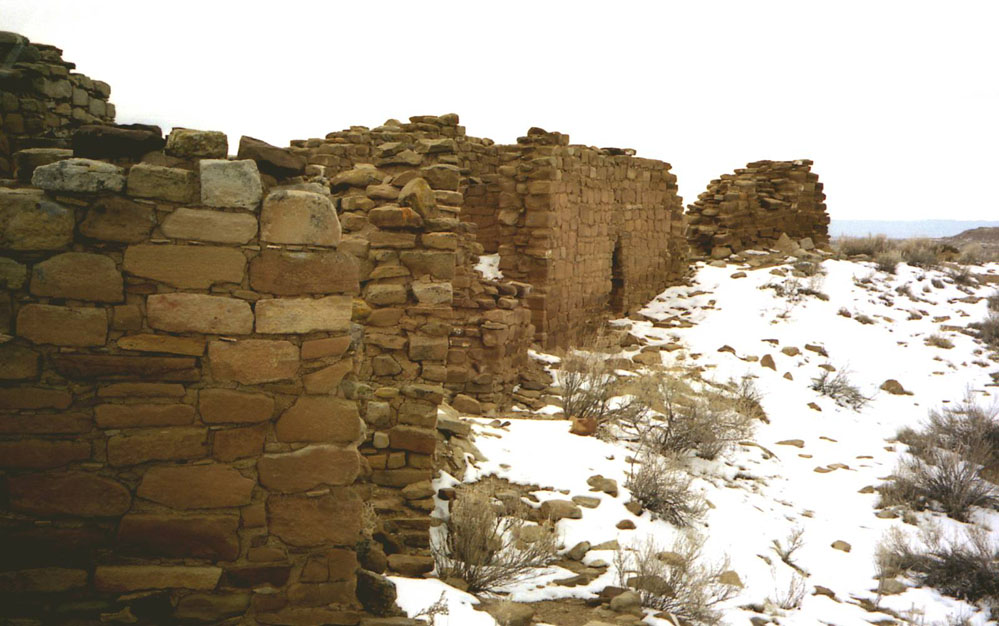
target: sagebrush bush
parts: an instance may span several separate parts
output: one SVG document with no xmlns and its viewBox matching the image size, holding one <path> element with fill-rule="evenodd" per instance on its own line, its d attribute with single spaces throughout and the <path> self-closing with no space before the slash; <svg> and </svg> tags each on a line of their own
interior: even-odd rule
<svg viewBox="0 0 999 626">
<path fill-rule="evenodd" d="M 482 486 L 472 485 L 460 490 L 457 498 L 452 502 L 450 513 L 444 525 L 444 532 L 435 535 L 431 548 L 439 578 L 455 577 L 465 581 L 470 591 L 491 591 L 511 583 L 528 579 L 537 574 L 538 568 L 546 567 L 557 560 L 558 538 L 554 531 L 540 533 L 529 542 L 521 540 L 521 534 L 527 524 L 521 517 L 500 516 L 490 494 Z"/>
<path fill-rule="evenodd" d="M 695 536 L 682 535 L 667 550 L 650 538 L 643 544 L 631 549 L 620 548 L 614 556 L 620 585 L 634 590 L 639 595 L 643 607 L 667 613 L 678 619 L 707 624 L 717 624 L 722 616 L 715 607 L 736 594 L 737 588 L 720 582 L 720 575 L 728 569 L 728 559 L 713 563 L 703 563 L 702 558 L 703 539 Z"/>
<path fill-rule="evenodd" d="M 987 297 L 987 306 L 989 311 L 995 311 L 999 312 L 999 292 L 995 292 Z"/>
<path fill-rule="evenodd" d="M 893 274 L 896 272 L 897 266 L 902 260 L 902 254 L 896 250 L 891 250 L 879 253 L 875 257 L 875 263 L 878 270 L 886 273 Z"/>
<path fill-rule="evenodd" d="M 953 342 L 949 339 L 939 334 L 934 334 L 925 338 L 924 342 L 926 345 L 943 349 L 952 349 L 954 346 Z"/>
<path fill-rule="evenodd" d="M 677 527 L 688 527 L 704 513 L 705 508 L 703 500 L 699 495 L 691 491 L 691 479 L 686 473 L 680 460 L 674 456 L 663 456 L 646 450 L 632 466 L 625 485 L 630 491 L 634 500 L 638 502 L 656 518 L 662 519 Z"/>
<path fill-rule="evenodd" d="M 589 352 L 573 352 L 563 358 L 559 378 L 563 401 L 563 409 L 566 417 L 584 420 L 593 419 L 600 428 L 616 422 L 632 422 L 644 412 L 645 407 L 635 396 L 625 393 L 624 384 L 602 358 Z"/>
<path fill-rule="evenodd" d="M 810 385 L 811 389 L 833 400 L 837 405 L 855 410 L 860 410 L 870 402 L 871 398 L 863 394 L 860 389 L 851 383 L 848 372 L 844 370 L 833 372 L 824 369 L 821 374 L 813 379 Z"/>
<path fill-rule="evenodd" d="M 970 286 L 977 283 L 974 273 L 967 267 L 962 265 L 948 268 L 946 272 L 947 275 L 954 284 L 964 286 Z"/>
<path fill-rule="evenodd" d="M 870 235 L 866 237 L 841 237 L 836 241 L 835 246 L 838 251 L 841 255 L 848 256 L 866 255 L 873 257 L 878 254 L 889 251 L 893 245 L 891 241 L 884 235 L 878 235 L 872 236 Z"/>
<path fill-rule="evenodd" d="M 876 564 L 882 578 L 890 578 L 903 574 L 915 577 L 920 584 L 930 586 L 951 597 L 988 607 L 996 618 L 995 612 L 999 607 L 999 548 L 982 529 L 974 528 L 969 530 L 963 539 L 953 538 L 946 540 L 939 529 L 930 527 L 922 533 L 922 547 L 914 547 L 898 529 L 893 529 L 877 547 Z"/>
<path fill-rule="evenodd" d="M 969 324 L 969 327 L 977 331 L 978 338 L 984 343 L 993 348 L 999 347 L 999 312 L 994 311 L 990 311 L 986 317 L 982 321 Z"/>
<path fill-rule="evenodd" d="M 911 428 L 905 428 L 898 433 L 897 438 L 909 446 L 909 452 L 918 457 L 924 457 L 936 447 L 953 450 L 963 457 L 971 459 L 985 467 L 999 463 L 999 407 L 994 405 L 989 407 L 978 404 L 969 393 L 961 402 L 931 412 L 924 426 L 918 431 Z"/>
</svg>

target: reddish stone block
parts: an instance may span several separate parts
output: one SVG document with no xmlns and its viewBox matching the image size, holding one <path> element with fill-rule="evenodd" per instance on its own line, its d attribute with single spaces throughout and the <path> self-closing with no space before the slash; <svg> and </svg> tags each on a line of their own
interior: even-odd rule
<svg viewBox="0 0 999 626">
<path fill-rule="evenodd" d="M 287 584 L 291 569 L 290 565 L 283 564 L 281 565 L 255 565 L 226 567 L 222 581 L 222 585 L 226 587 L 245 588 L 252 588 L 267 584 L 280 588 Z"/>
<path fill-rule="evenodd" d="M 251 287 L 258 291 L 282 296 L 316 294 L 359 294 L 359 264 L 356 257 L 342 252 L 297 252 L 269 249 L 265 249 L 250 262 L 249 270 Z"/>
<path fill-rule="evenodd" d="M 37 304 L 27 304 L 19 310 L 17 318 L 17 334 L 36 344 L 47 344 L 78 347 L 102 346 L 106 343 L 108 322 L 106 309 L 100 308 L 89 308 L 67 307 Z"/>
<path fill-rule="evenodd" d="M 302 379 L 307 393 L 318 394 L 329 394 L 334 393 L 338 390 L 343 377 L 354 370 L 354 362 L 350 359 L 344 359 L 337 363 L 311 373 L 307 375 Z"/>
<path fill-rule="evenodd" d="M 105 404 L 95 407 L 95 417 L 97 425 L 102 428 L 126 428 L 156 426 L 173 426 L 188 425 L 194 423 L 195 411 L 193 406 L 184 404 Z"/>
<path fill-rule="evenodd" d="M 241 428 L 234 428 L 214 431 L 213 448 L 213 457 L 219 461 L 228 462 L 247 457 L 259 456 L 263 449 L 269 425 L 262 424 L 257 426 Z"/>
<path fill-rule="evenodd" d="M 233 381 L 245 384 L 255 384 L 291 379 L 297 374 L 299 366 L 299 348 L 288 341 L 249 339 L 235 342 L 212 341 L 209 345 L 209 358 L 212 374 L 216 381 Z"/>
<path fill-rule="evenodd" d="M 273 398 L 265 394 L 244 392 L 227 389 L 202 389 L 199 394 L 199 409 L 203 420 L 208 424 L 227 423 L 256 423 L 269 420 L 273 416 L 275 404 Z"/>
<path fill-rule="evenodd" d="M 166 353 L 193 356 L 200 356 L 204 353 L 206 342 L 205 338 L 195 337 L 178 337 L 169 335 L 149 334 L 140 334 L 121 337 L 117 341 L 118 347 L 125 350 L 133 350 L 143 352 L 151 352 Z"/>
<path fill-rule="evenodd" d="M 176 558 L 201 558 L 217 560 L 235 560 L 239 555 L 238 523 L 240 517 L 231 515 L 213 515 L 184 517 L 150 514 L 134 514 L 123 517 L 120 523 L 117 536 L 118 549 L 127 554 Z"/>
<path fill-rule="evenodd" d="M 306 360 L 317 359 L 327 357 L 338 357 L 344 354 L 351 343 L 351 337 L 345 336 L 304 341 L 301 347 L 301 359 Z"/>
<path fill-rule="evenodd" d="M 279 441 L 287 442 L 348 443 L 357 439 L 360 434 L 360 419 L 356 403 L 352 401 L 328 396 L 301 396 L 295 404 L 283 413 L 276 423 L 275 432 Z"/>
<path fill-rule="evenodd" d="M 77 252 L 66 252 L 34 265 L 30 287 L 30 292 L 36 296 L 103 302 L 123 302 L 123 279 L 114 261 L 106 255 Z"/>
<path fill-rule="evenodd" d="M 187 357 L 124 356 L 91 354 L 59 354 L 52 357 L 53 368 L 61 375 L 71 379 L 102 380 L 110 379 L 131 380 L 154 380 L 164 382 L 196 382 L 201 380 L 201 374 L 198 368 L 196 359 Z"/>
<path fill-rule="evenodd" d="M 272 334 L 304 334 L 320 331 L 342 332 L 348 330 L 352 314 L 352 300 L 350 296 L 328 296 L 320 298 L 278 298 L 259 300 L 255 306 L 255 329 L 257 333 Z"/>
<path fill-rule="evenodd" d="M 190 332 L 206 334 L 248 334 L 253 332 L 253 313 L 248 302 L 236 298 L 188 293 L 151 294 L 147 299 L 147 314 L 150 327 L 160 330 L 181 333 Z"/>
<path fill-rule="evenodd" d="M 351 496 L 346 492 L 342 494 L 312 497 L 285 495 L 271 495 L 267 501 L 269 531 L 290 546 L 309 547 L 329 544 L 342 545 L 354 545 L 358 539 L 361 526 L 361 501 L 355 496 Z"/>
<path fill-rule="evenodd" d="M 351 485 L 357 477 L 360 469 L 359 456 L 355 448 L 341 448 L 329 445 L 313 445 L 290 453 L 265 455 L 258 460 L 257 465 L 260 482 L 267 489 L 278 492 L 291 493 L 306 491 L 321 486 Z"/>
<path fill-rule="evenodd" d="M 407 426 L 396 426 L 389 431 L 390 445 L 391 448 L 404 450 L 425 454 L 433 454 L 436 448 L 437 439 L 433 431 Z"/>
<path fill-rule="evenodd" d="M 287 596 L 290 603 L 299 606 L 308 606 L 319 607 L 334 604 L 350 605 L 356 603 L 356 597 L 355 593 L 356 581 L 348 581 L 313 583 L 296 583 L 289 586 L 287 590 Z"/>
<path fill-rule="evenodd" d="M 177 509 L 217 508 L 243 506 L 250 503 L 255 481 L 244 477 L 235 469 L 227 465 L 195 465 L 191 466 L 166 466 L 150 468 L 144 475 L 136 493 L 140 497 Z"/>
<path fill-rule="evenodd" d="M 16 441 L 0 441 L 0 467 L 6 468 L 29 469 L 48 469 L 60 467 L 76 461 L 89 460 L 91 455 L 90 443 L 83 441 L 55 441 L 35 439 L 28 439 Z"/>
<path fill-rule="evenodd" d="M 13 510 L 36 515 L 65 515 L 85 517 L 110 517 L 123 515 L 131 507 L 131 495 L 128 489 L 119 482 L 90 473 L 79 472 L 52 474 L 33 474 L 8 477 L 10 505 Z"/>
<path fill-rule="evenodd" d="M 246 258 L 240 250 L 231 248 L 208 246 L 166 245 L 141 244 L 128 247 L 125 252 L 123 267 L 125 271 L 133 275 L 158 281 L 179 288 L 206 289 L 217 283 L 241 283 L 245 272 Z"/>
<path fill-rule="evenodd" d="M 113 466 L 128 466 L 155 460 L 160 461 L 183 460 L 201 458 L 207 455 L 206 437 L 207 429 L 178 427 L 135 431 L 113 436 L 108 440 L 107 449 L 108 462 Z"/>
</svg>

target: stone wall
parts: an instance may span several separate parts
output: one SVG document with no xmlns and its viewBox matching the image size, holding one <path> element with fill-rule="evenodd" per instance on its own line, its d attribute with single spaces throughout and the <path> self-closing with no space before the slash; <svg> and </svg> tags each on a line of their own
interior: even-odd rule
<svg viewBox="0 0 999 626">
<path fill-rule="evenodd" d="M 689 223 L 687 234 L 692 249 L 703 255 L 714 254 L 720 256 L 750 248 L 773 247 L 783 232 L 793 239 L 811 238 L 816 245 L 827 244 L 829 219 L 824 202 L 823 186 L 815 173 L 811 172 L 812 160 L 762 161 L 755 162 L 711 182 L 708 187 L 688 209 Z"/>
<path fill-rule="evenodd" d="M 357 204 L 364 201 L 364 187 L 339 181 L 334 198 L 322 178 L 302 176 L 306 161 L 296 154 L 244 138 L 233 161 L 223 133 L 175 129 L 162 149 L 130 162 L 150 131 L 102 140 L 110 161 L 52 157 L 24 174 L 32 184 L 0 188 L 0 552 L 0 616 L 54 622 L 214 622 L 241 614 L 247 624 L 357 624 L 369 609 L 371 569 L 417 574 L 428 570 L 427 543 L 437 405 L 443 398 L 457 220 L 446 213 L 420 220 L 411 201 L 393 210 L 381 199 L 365 217 L 368 236 L 358 237 Z M 415 183 L 421 203 L 436 199 L 428 184 Z M 383 523 L 365 512 L 369 502 L 379 509 Z M 403 372 L 379 370 L 392 360 Z"/>
<path fill-rule="evenodd" d="M 71 131 L 82 125 L 114 122 L 115 106 L 109 102 L 110 86 L 73 71 L 76 64 L 62 60 L 62 50 L 52 46 L 32 43 L 19 34 L 0 31 L 0 179 L 12 176 L 13 166 L 10 157 L 13 152 L 32 147 L 67 147 Z"/>
</svg>

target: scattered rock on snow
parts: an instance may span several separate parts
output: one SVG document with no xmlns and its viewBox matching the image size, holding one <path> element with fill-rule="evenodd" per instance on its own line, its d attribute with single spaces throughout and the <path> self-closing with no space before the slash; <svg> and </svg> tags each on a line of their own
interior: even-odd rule
<svg viewBox="0 0 999 626">
<path fill-rule="evenodd" d="M 641 603 L 641 598 L 637 592 L 628 590 L 621 593 L 614 597 L 610 603 L 610 608 L 617 612 L 629 612 L 640 609 Z"/>
<path fill-rule="evenodd" d="M 631 520 L 625 519 L 616 524 L 616 528 L 623 530 L 632 530 L 636 528 L 635 524 Z"/>
<path fill-rule="evenodd" d="M 528 626 L 534 617 L 536 611 L 528 605 L 523 603 L 505 601 L 504 602 L 492 603 L 483 606 L 481 609 L 490 614 L 498 623 L 510 626 Z"/>
<path fill-rule="evenodd" d="M 587 552 L 591 549 L 591 545 L 589 541 L 583 541 L 578 543 L 565 553 L 569 559 L 576 561 L 581 561 Z"/>
<path fill-rule="evenodd" d="M 880 389 L 887 392 L 892 395 L 913 395 L 912 392 L 907 391 L 896 379 L 887 379 L 880 387 Z"/>
<path fill-rule="evenodd" d="M 761 358 L 760 363 L 761 367 L 768 368 L 776 372 L 776 366 L 773 358 L 770 354 L 766 354 Z"/>
<path fill-rule="evenodd" d="M 568 500 L 553 499 L 544 501 L 540 506 L 539 513 L 543 519 L 550 519 L 553 521 L 558 521 L 562 519 L 582 519 L 582 513 L 579 507 L 573 502 Z"/>
<path fill-rule="evenodd" d="M 733 570 L 727 570 L 720 575 L 718 579 L 719 583 L 740 588 L 744 587 L 743 583 L 738 573 Z"/>
<path fill-rule="evenodd" d="M 848 542 L 840 540 L 835 540 L 831 545 L 832 549 L 840 550 L 848 553 L 851 551 L 852 547 Z"/>
<path fill-rule="evenodd" d="M 589 508 L 593 509 L 598 507 L 601 501 L 599 498 L 592 497 L 588 496 L 577 495 L 572 497 L 572 501 L 576 504 L 580 506 L 585 508 Z"/>
<path fill-rule="evenodd" d="M 606 478 L 600 475 L 595 475 L 587 478 L 587 484 L 591 487 L 591 491 L 596 491 L 605 493 L 613 497 L 618 497 L 618 489 L 617 480 Z"/>
</svg>

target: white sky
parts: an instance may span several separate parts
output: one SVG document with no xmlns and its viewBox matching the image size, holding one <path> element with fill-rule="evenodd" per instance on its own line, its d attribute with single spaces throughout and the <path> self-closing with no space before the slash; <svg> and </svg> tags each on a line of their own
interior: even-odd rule
<svg viewBox="0 0 999 626">
<path fill-rule="evenodd" d="M 757 159 L 812 158 L 825 187 L 833 219 L 999 219 L 994 182 L 999 171 L 999 8 L 997 1 L 728 1 L 648 2 L 474 1 L 238 2 L 174 0 L 169 2 L 49 0 L 0 0 L 0 27 L 61 48 L 82 73 L 110 83 L 120 122 L 138 121 L 226 131 L 233 152 L 242 133 L 280 145 L 358 124 L 374 127 L 390 117 L 458 112 L 469 134 L 511 144 L 532 125 L 570 133 L 573 143 L 637 148 L 639 155 L 672 162 L 686 204 L 693 201 L 710 179 Z"/>
</svg>

